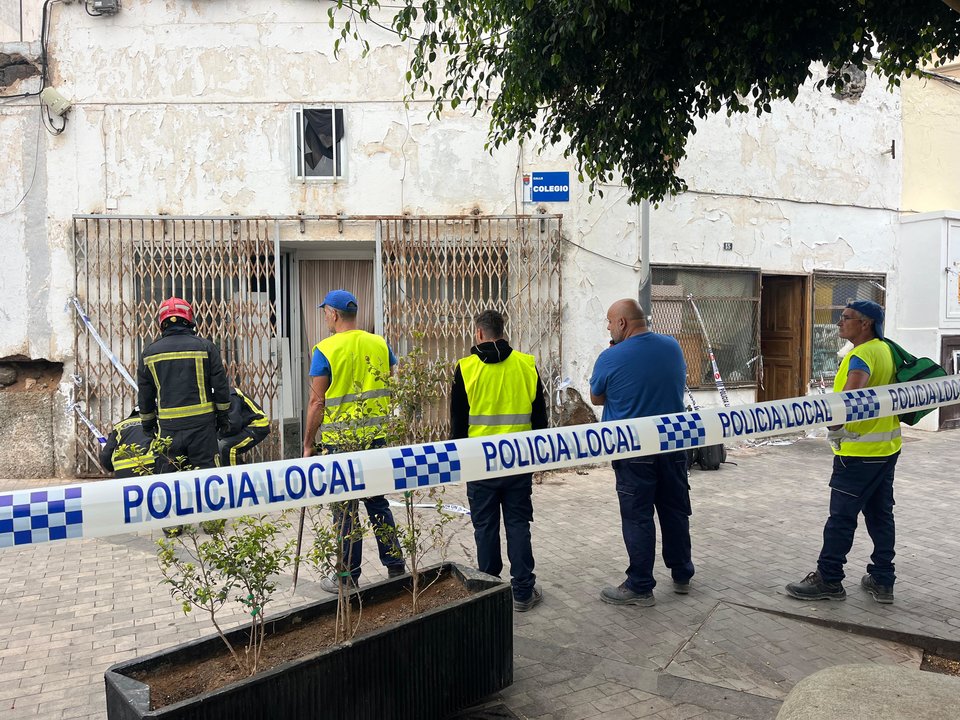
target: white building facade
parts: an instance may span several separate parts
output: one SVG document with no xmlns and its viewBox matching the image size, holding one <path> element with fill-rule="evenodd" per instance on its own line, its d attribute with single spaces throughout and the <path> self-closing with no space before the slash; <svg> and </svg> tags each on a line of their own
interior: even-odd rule
<svg viewBox="0 0 960 720">
<path fill-rule="evenodd" d="M 95 443 L 84 426 L 63 412 L 72 401 L 103 430 L 132 408 L 133 394 L 68 302 L 74 296 L 122 364 L 132 370 L 141 345 L 155 333 L 152 314 L 163 296 L 181 293 L 196 304 L 202 333 L 219 341 L 236 383 L 259 396 L 283 430 L 267 453 L 297 450 L 305 376 L 311 345 L 323 337 L 315 304 L 329 288 L 348 286 L 361 298 L 361 318 L 403 352 L 417 332 L 426 348 L 452 360 L 468 350 L 472 314 L 489 305 L 506 309 L 513 344 L 537 355 L 550 391 L 566 376 L 583 396 L 595 357 L 607 345 L 605 310 L 616 298 L 637 296 L 640 283 L 640 212 L 623 187 L 605 186 L 603 197 L 590 197 L 561 149 L 526 144 L 485 151 L 487 118 L 455 110 L 430 120 L 428 98 L 404 103 L 409 48 L 388 31 L 366 26 L 370 54 L 349 42 L 337 58 L 325 3 L 288 0 L 218 4 L 127 1 L 116 15 L 92 17 L 77 3 L 51 6 L 47 82 L 73 104 L 65 116 L 44 121 L 61 134 L 44 131 L 35 96 L 0 103 L 0 156 L 7 171 L 0 195 L 0 229 L 6 261 L 0 265 L 0 360 L 62 364 L 62 379 L 51 391 L 49 471 L 58 475 L 95 474 Z M 733 403 L 794 396 L 831 382 L 838 346 L 834 323 L 847 300 L 867 297 L 887 304 L 891 336 L 909 288 L 902 268 L 903 124 L 901 93 L 870 77 L 861 92 L 841 98 L 811 88 L 821 69 L 793 104 L 777 103 L 769 116 L 714 117 L 701 124 L 680 171 L 691 190 L 652 209 L 650 223 L 654 329 L 678 336 L 687 356 L 689 384 L 701 404 L 718 404 L 704 338 L 687 297 L 698 303 Z M 530 179 L 543 172 L 569 172 L 568 201 L 528 202 Z M 34 90 L 40 79 L 30 76 L 0 90 L 6 96 Z M 39 57 L 37 42 L 14 48 Z M 931 335 L 919 351 L 934 356 Z"/>
</svg>

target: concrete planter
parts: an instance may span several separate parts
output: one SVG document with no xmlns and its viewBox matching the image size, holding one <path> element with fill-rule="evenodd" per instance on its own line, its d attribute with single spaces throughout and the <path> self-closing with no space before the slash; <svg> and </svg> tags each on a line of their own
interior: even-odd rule
<svg viewBox="0 0 960 720">
<path fill-rule="evenodd" d="M 513 683 L 512 593 L 509 584 L 449 562 L 425 571 L 451 573 L 473 592 L 472 596 L 358 637 L 350 642 L 288 662 L 257 675 L 157 710 L 149 710 L 150 687 L 128 676 L 133 672 L 221 653 L 223 640 L 213 635 L 113 666 L 105 674 L 108 720 L 131 720 L 143 718 L 222 720 L 294 719 L 355 720 L 440 719 L 475 703 Z M 337 612 L 335 597 L 293 610 L 269 622 L 268 635 L 297 623 Z M 407 576 L 364 587 L 359 592 L 366 607 L 406 592 L 411 579 Z M 245 627 L 227 633 L 232 641 L 243 642 Z"/>
</svg>

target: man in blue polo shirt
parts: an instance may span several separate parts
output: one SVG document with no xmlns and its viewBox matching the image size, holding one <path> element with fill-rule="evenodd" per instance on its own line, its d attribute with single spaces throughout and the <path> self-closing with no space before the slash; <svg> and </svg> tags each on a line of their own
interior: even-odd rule
<svg viewBox="0 0 960 720">
<path fill-rule="evenodd" d="M 651 606 L 655 604 L 653 568 L 655 559 L 656 533 L 653 516 L 655 508 L 661 529 L 663 560 L 672 573 L 674 592 L 688 594 L 694 570 L 689 529 L 690 503 L 685 452 L 681 450 L 650 456 L 612 461 L 620 507 L 624 540 L 629 560 L 625 581 L 617 587 L 605 587 L 600 598 L 609 604 Z M 636 300 L 624 299 L 614 303 L 606 315 L 612 345 L 597 358 L 590 382 L 591 399 L 594 404 L 603 406 L 603 421 L 671 414 L 684 411 L 683 396 L 687 367 L 677 339 L 648 331 L 644 310 Z"/>
</svg>

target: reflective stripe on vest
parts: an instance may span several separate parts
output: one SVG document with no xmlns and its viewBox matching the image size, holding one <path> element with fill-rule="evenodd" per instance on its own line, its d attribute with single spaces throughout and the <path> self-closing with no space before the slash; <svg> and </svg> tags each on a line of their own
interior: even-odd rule
<svg viewBox="0 0 960 720">
<path fill-rule="evenodd" d="M 513 350 L 503 362 L 486 364 L 476 354 L 462 359 L 458 362 L 470 407 L 468 437 L 477 437 L 532 429 L 531 418 L 533 401 L 536 396 L 538 376 L 534 356 Z"/>
<path fill-rule="evenodd" d="M 112 463 L 115 470 L 133 469 L 144 466 L 148 467 L 153 465 L 155 461 L 155 456 L 151 453 L 144 455 L 136 456 L 129 458 L 125 458 L 121 460 L 113 460 Z"/>
<path fill-rule="evenodd" d="M 863 434 L 856 438 L 843 439 L 842 443 L 887 443 L 892 441 L 901 437 L 902 433 L 899 426 L 895 430 L 887 432 L 878 432 Z"/>
<path fill-rule="evenodd" d="M 324 414 L 321 429 L 321 442 L 328 446 L 341 446 L 367 442 L 384 437 L 385 433 L 380 427 L 388 419 L 389 407 L 387 400 L 389 393 L 383 380 L 377 378 L 371 370 L 371 366 L 385 377 L 389 374 L 389 351 L 385 340 L 380 336 L 360 330 L 351 330 L 334 334 L 315 345 L 313 350 L 318 350 L 326 357 L 331 369 L 331 380 L 325 396 Z"/>
<path fill-rule="evenodd" d="M 170 408 L 158 408 L 158 415 L 159 419 L 164 420 L 176 419 L 203 415 L 214 412 L 214 404 L 210 402 L 200 404 Z"/>
<path fill-rule="evenodd" d="M 247 427 L 268 427 L 270 423 L 268 418 L 261 408 L 258 406 L 236 387 L 234 389 L 236 393 L 242 400 L 253 414 L 257 416 L 256 418 L 248 423 Z"/>
<path fill-rule="evenodd" d="M 499 426 L 502 425 L 521 425 L 525 424 L 529 425 L 530 417 L 530 413 L 525 414 L 480 415 L 469 414 L 469 425 Z"/>
<path fill-rule="evenodd" d="M 845 439 L 841 442 L 839 450 L 834 447 L 834 453 L 842 456 L 865 457 L 887 457 L 901 450 L 902 443 L 899 418 L 893 416 L 850 422 L 843 425 L 848 431 L 859 434 L 859 438 L 851 440 Z M 875 338 L 853 348 L 843 359 L 834 382 L 834 392 L 841 392 L 848 379 L 850 360 L 854 357 L 860 358 L 871 369 L 866 388 L 896 383 L 895 365 L 889 346 L 881 340 Z"/>
</svg>

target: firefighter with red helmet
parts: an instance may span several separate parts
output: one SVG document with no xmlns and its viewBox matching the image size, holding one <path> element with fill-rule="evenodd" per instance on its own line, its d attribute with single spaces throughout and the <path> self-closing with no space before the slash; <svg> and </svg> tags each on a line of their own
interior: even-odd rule
<svg viewBox="0 0 960 720">
<path fill-rule="evenodd" d="M 196 335 L 192 306 L 183 299 L 172 296 L 160 305 L 158 318 L 162 336 L 143 350 L 138 369 L 138 402 L 143 429 L 149 434 L 170 439 L 170 446 L 157 459 L 155 472 L 159 474 L 189 468 L 209 468 L 218 465 L 218 432 L 229 434 L 230 388 L 218 348 L 209 340 Z M 179 457 L 184 457 L 183 467 L 177 467 L 172 461 Z"/>
</svg>

